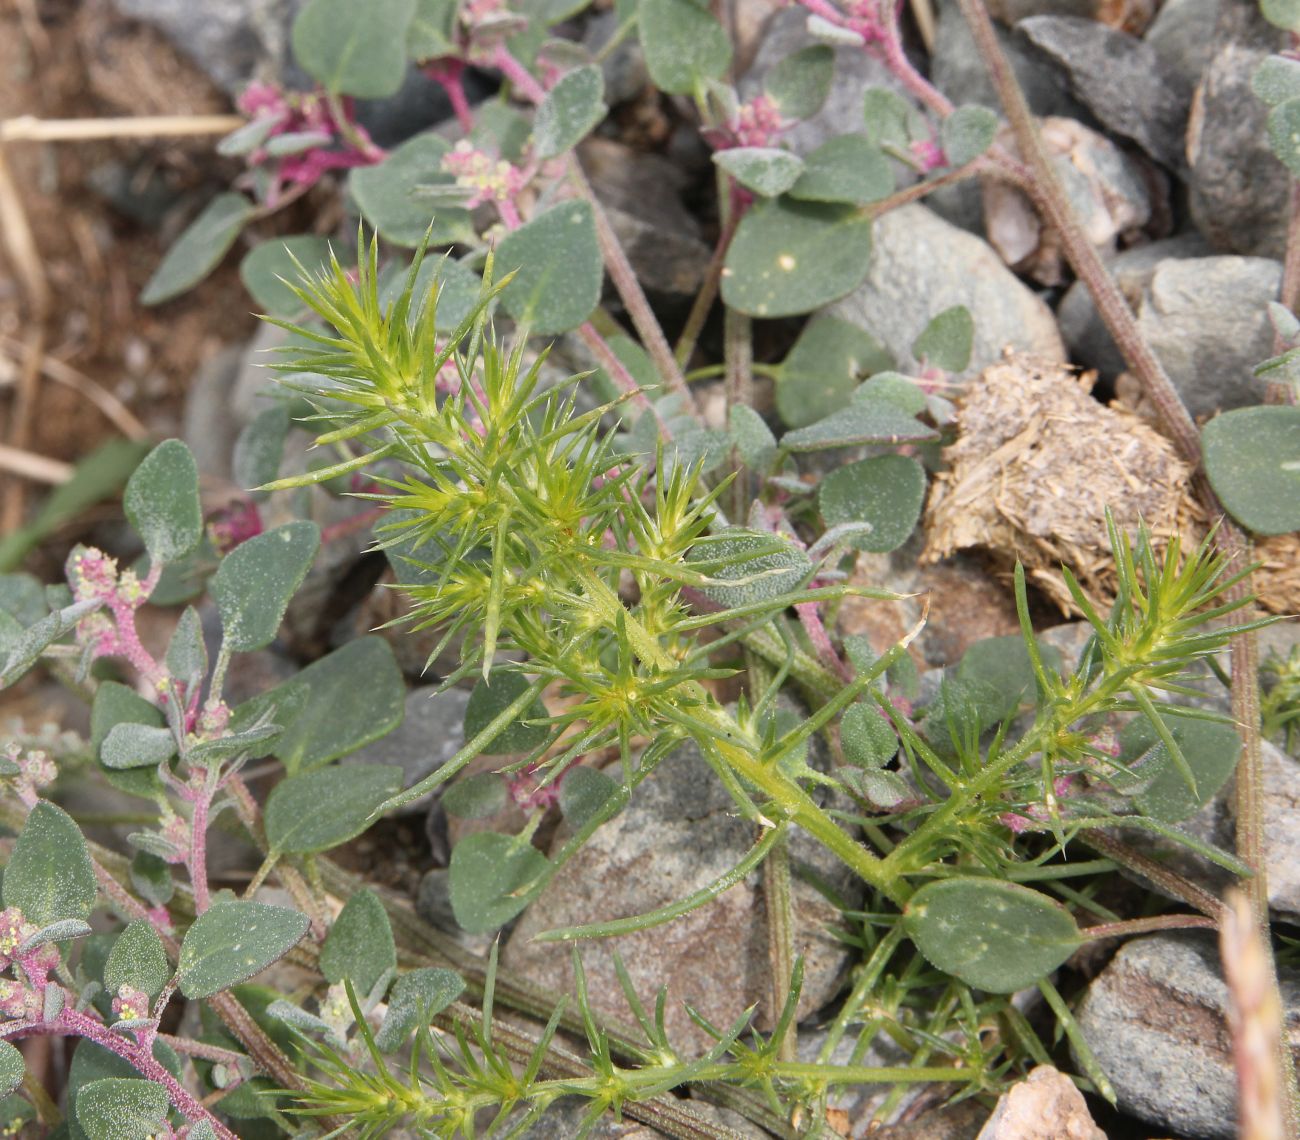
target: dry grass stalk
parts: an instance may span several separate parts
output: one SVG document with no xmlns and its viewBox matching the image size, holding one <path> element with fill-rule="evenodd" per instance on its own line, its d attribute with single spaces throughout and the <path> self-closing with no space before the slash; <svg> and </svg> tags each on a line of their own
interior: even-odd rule
<svg viewBox="0 0 1300 1140">
<path fill-rule="evenodd" d="M 1246 896 L 1235 889 L 1227 895 L 1220 932 L 1220 947 L 1229 994 L 1228 1017 L 1232 1038 L 1238 1084 L 1238 1134 L 1241 1140 L 1284 1140 L 1286 1133 L 1281 1081 L 1276 1062 L 1282 1033 L 1282 1010 L 1276 989 L 1271 983 L 1268 955 Z"/>
</svg>

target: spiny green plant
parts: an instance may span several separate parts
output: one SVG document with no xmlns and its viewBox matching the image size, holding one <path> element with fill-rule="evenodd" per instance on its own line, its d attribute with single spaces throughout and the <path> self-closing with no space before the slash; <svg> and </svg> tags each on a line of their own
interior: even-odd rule
<svg viewBox="0 0 1300 1140">
<path fill-rule="evenodd" d="M 731 882 L 767 856 L 771 837 L 797 825 L 819 840 L 870 887 L 874 923 L 904 934 L 956 989 L 946 1031 L 923 1033 L 924 1051 L 954 1047 L 944 1035 L 968 1018 L 972 1043 L 995 1014 L 972 1005 L 972 988 L 995 996 L 1036 984 L 1078 1045 L 1067 1007 L 1046 977 L 1085 941 L 1126 931 L 1120 920 L 1080 929 L 1070 911 L 1028 883 L 1043 881 L 1088 909 L 1110 915 L 1059 881 L 1071 873 L 1052 861 L 1074 839 L 1117 825 L 1144 827 L 1184 843 L 1240 873 L 1236 860 L 1180 833 L 1175 825 L 1205 803 L 1229 776 L 1239 743 L 1227 718 L 1187 705 L 1189 671 L 1245 626 L 1225 620 L 1242 607 L 1208 542 L 1185 553 L 1174 540 L 1159 559 L 1144 532 L 1135 542 L 1110 524 L 1120 590 L 1109 615 L 1098 613 L 1066 570 L 1066 583 L 1094 631 L 1074 669 L 1054 668 L 1032 637 L 1023 574 L 1016 577 L 1024 640 L 985 671 L 960 672 L 945 685 L 920 729 L 894 706 L 882 686 L 904 645 L 875 660 L 858 644 L 852 676 L 820 699 L 807 719 L 781 730 L 763 718 L 788 669 L 726 709 L 705 683 L 720 677 L 704 629 L 742 641 L 783 626 L 782 611 L 811 599 L 844 596 L 845 584 L 805 588 L 842 555 L 833 547 L 820 568 L 785 537 L 729 526 L 699 468 L 668 464 L 632 471 L 621 465 L 603 420 L 618 403 L 578 412 L 576 380 L 544 386 L 540 364 L 495 342 L 484 314 L 494 287 L 444 343 L 436 329 L 437 298 L 417 296 L 418 263 L 391 309 L 380 304 L 373 248 L 357 283 L 336 262 L 298 294 L 328 327 L 308 333 L 314 350 L 289 349 L 293 385 L 317 404 L 323 444 L 351 441 L 365 450 L 346 467 L 376 462 L 374 497 L 394 512 L 381 533 L 395 548 L 419 548 L 427 581 L 410 589 L 416 620 L 462 639 L 462 664 L 453 679 L 474 674 L 490 689 L 512 674 L 490 722 L 449 764 L 384 805 L 393 808 L 453 778 L 500 733 L 519 721 L 547 730 L 516 768 L 536 773 L 542 786 L 561 778 L 580 754 L 616 746 L 623 774 L 550 860 L 531 846 L 540 809 L 518 836 L 478 833 L 457 844 L 451 862 L 452 904 L 467 929 L 494 929 L 518 913 L 676 745 L 689 737 L 762 837 Z M 548 936 L 573 939 L 648 927 L 708 901 L 712 888 L 661 912 Z M 837 738 L 845 763 L 826 774 L 804 764 L 800 747 L 819 731 Z M 825 1060 L 778 1094 L 811 1104 L 837 1079 Z M 830 811 L 815 797 L 818 785 L 833 785 L 853 799 L 853 812 Z M 553 716 L 537 715 L 536 697 L 550 684 L 568 698 Z M 450 363 L 458 370 L 458 389 L 439 398 L 435 377 Z M 1012 743 L 1014 715 L 1027 698 L 1034 714 Z M 1172 915 L 1154 925 L 1210 925 L 1210 917 Z M 740 1065 L 740 1029 L 717 1035 Z M 319 472 L 274 484 L 286 488 L 326 477 Z M 997 1074 L 1000 1065 L 981 1051 L 980 1072 Z M 460 1077 L 480 1071 L 462 1051 Z M 798 649 L 785 630 L 786 664 Z M 875 995 L 854 991 L 859 1008 Z"/>
</svg>

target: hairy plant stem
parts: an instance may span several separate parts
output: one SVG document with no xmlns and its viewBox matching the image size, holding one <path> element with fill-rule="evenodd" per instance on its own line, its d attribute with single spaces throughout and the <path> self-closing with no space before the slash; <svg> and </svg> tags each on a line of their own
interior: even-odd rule
<svg viewBox="0 0 1300 1140">
<path fill-rule="evenodd" d="M 0 1026 L 0 1038 L 14 1040 L 34 1035 L 75 1036 L 88 1040 L 126 1061 L 147 1080 L 163 1087 L 171 1103 L 191 1124 L 205 1122 L 220 1140 L 239 1140 L 238 1136 L 221 1122 L 203 1105 L 154 1057 L 149 1049 L 124 1034 L 117 1033 L 97 1019 L 70 1006 L 65 1006 L 56 1019 L 48 1023 L 18 1023 Z"/>
<path fill-rule="evenodd" d="M 579 194 L 592 208 L 598 240 L 607 272 L 667 391 L 684 396 L 687 408 L 694 408 L 694 401 L 679 365 L 622 246 L 613 230 L 605 211 L 576 159 L 571 157 L 568 164 L 569 181 Z"/>
<path fill-rule="evenodd" d="M 753 402 L 752 365 L 753 361 L 752 324 L 748 316 L 728 307 L 724 315 L 724 347 L 726 408 L 729 422 L 732 408 L 739 406 L 751 407 Z M 733 448 L 732 455 L 733 465 L 736 475 L 731 487 L 733 519 L 738 522 L 745 518 L 749 503 L 749 481 L 745 474 L 738 450 Z"/>
<path fill-rule="evenodd" d="M 1056 230 L 1068 260 L 1085 285 L 1114 340 L 1160 414 L 1164 426 L 1193 470 L 1201 469 L 1202 453 L 1198 429 L 1161 363 L 1141 333 L 1133 313 L 1077 220 L 1047 155 L 1023 93 L 996 38 L 992 22 L 983 0 L 958 0 L 978 49 L 989 71 L 1032 179 L 1025 187 L 1043 216 Z M 1243 752 L 1236 771 L 1236 854 L 1255 872 L 1246 885 L 1256 922 L 1267 939 L 1268 899 L 1264 852 L 1258 687 L 1258 652 L 1253 630 L 1235 635 L 1231 641 L 1233 711 L 1243 738 Z M 1235 575 L 1248 569 L 1250 554 L 1249 540 L 1234 523 L 1225 518 L 1216 536 L 1217 547 L 1228 557 L 1228 573 Z M 1292 1131 L 1300 1135 L 1300 1087 L 1289 1055 L 1280 1050 L 1278 1058 Z M 1196 478 L 1196 490 L 1214 518 L 1223 511 L 1202 473 Z M 1233 589 L 1237 597 L 1250 593 L 1248 577 Z M 1268 951 L 1271 985 L 1277 990 L 1276 968 Z"/>
<path fill-rule="evenodd" d="M 1183 876 L 1128 846 L 1118 839 L 1099 830 L 1091 830 L 1078 837 L 1080 842 L 1143 877 L 1155 886 L 1211 918 L 1217 918 L 1221 910 L 1221 903 L 1216 897 Z"/>
</svg>

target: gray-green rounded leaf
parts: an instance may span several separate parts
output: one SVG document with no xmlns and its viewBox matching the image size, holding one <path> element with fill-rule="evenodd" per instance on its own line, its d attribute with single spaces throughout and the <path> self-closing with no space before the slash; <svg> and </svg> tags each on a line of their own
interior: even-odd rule
<svg viewBox="0 0 1300 1140">
<path fill-rule="evenodd" d="M 906 906 L 903 919 L 908 934 L 932 965 L 975 987 L 994 993 L 1011 993 L 1037 983 L 1066 961 L 1081 943 L 1078 927 L 1067 909 L 1044 894 L 1019 885 L 989 879 L 953 878 L 933 882 L 919 889 Z"/>
<path fill-rule="evenodd" d="M 382 1052 L 391 1053 L 400 1048 L 419 1025 L 427 1026 L 433 1017 L 444 1010 L 464 992 L 465 984 L 459 975 L 449 970 L 433 967 L 423 967 L 411 971 L 398 977 L 389 996 L 387 1013 L 375 1037 L 376 1045 Z"/>
<path fill-rule="evenodd" d="M 505 236 L 498 248 L 495 261 L 498 273 L 516 272 L 514 278 L 501 293 L 501 302 L 509 314 L 538 335 L 554 335 L 572 330 L 587 320 L 599 301 L 604 269 L 591 205 L 578 199 L 556 205 Z"/>
<path fill-rule="evenodd" d="M 764 197 L 775 197 L 786 192 L 798 181 L 804 169 L 804 163 L 797 155 L 777 147 L 737 147 L 716 152 L 713 156 L 714 163 L 727 172 L 741 185 Z"/>
<path fill-rule="evenodd" d="M 363 997 L 370 994 L 382 975 L 397 964 L 394 938 L 388 916 L 378 896 L 371 890 L 361 890 L 350 897 L 331 926 L 321 951 L 320 964 L 321 972 L 329 982 L 336 984 L 350 978 L 358 994 Z"/>
<path fill-rule="evenodd" d="M 1250 530 L 1267 535 L 1288 533 L 1300 528 L 1300 408 L 1292 404 L 1243 408 L 1226 412 L 1207 423 L 1202 432 L 1205 466 L 1211 485 L 1229 513 Z"/>
<path fill-rule="evenodd" d="M 962 166 L 980 156 L 993 144 L 998 128 L 997 115 L 989 108 L 977 105 L 967 105 L 956 109 L 942 122 L 940 141 L 949 165 L 953 167 Z"/>
<path fill-rule="evenodd" d="M 691 95 L 707 81 L 722 78 L 730 63 L 732 53 L 730 39 L 725 30 L 701 0 L 640 0 L 637 11 L 639 32 L 648 70 L 656 86 L 666 93 Z"/>
<path fill-rule="evenodd" d="M 927 325 L 912 346 L 913 355 L 927 364 L 951 373 L 961 372 L 968 366 L 972 350 L 974 334 L 973 319 L 968 309 L 959 305 L 944 310 L 935 316 Z"/>
<path fill-rule="evenodd" d="M 811 575 L 812 563 L 804 550 L 776 535 L 739 528 L 728 528 L 697 543 L 688 556 L 691 565 L 714 580 L 703 588 L 705 595 L 725 609 L 757 603 L 793 591 Z"/>
<path fill-rule="evenodd" d="M 315 522 L 295 521 L 256 536 L 240 544 L 223 559 L 210 583 L 210 592 L 222 617 L 225 647 L 236 652 L 247 652 L 265 647 L 274 639 L 290 600 L 305 578 L 319 547 L 320 532 Z"/>
<path fill-rule="evenodd" d="M 466 706 L 464 721 L 465 740 L 473 740 L 505 709 L 524 694 L 530 683 L 524 676 L 512 671 L 493 669 L 486 680 L 477 681 Z M 526 722 L 545 720 L 548 714 L 539 697 L 514 724 L 509 726 L 482 750 L 485 755 L 530 752 L 545 743 L 551 733 L 546 724 Z"/>
<path fill-rule="evenodd" d="M 438 136 L 427 133 L 406 140 L 377 165 L 354 168 L 349 177 L 349 189 L 363 217 L 385 239 L 395 244 L 411 248 L 419 246 L 428 232 L 431 246 L 473 239 L 469 212 L 460 205 L 452 204 L 456 190 L 454 177 L 442 169 L 442 159 L 451 146 Z M 446 195 L 446 200 L 438 200 L 438 194 Z"/>
<path fill-rule="evenodd" d="M 1241 752 L 1242 741 L 1234 725 L 1181 716 L 1162 710 L 1162 717 L 1195 780 L 1196 790 L 1190 788 L 1183 773 L 1170 757 L 1153 724 L 1144 716 L 1135 717 L 1120 733 L 1121 760 L 1130 765 L 1142 784 L 1134 800 L 1143 814 L 1167 823 L 1178 823 L 1191 817 L 1216 796 L 1233 774 Z"/>
<path fill-rule="evenodd" d="M 867 403 L 852 403 L 822 420 L 786 434 L 782 440 L 783 449 L 793 452 L 805 452 L 871 444 L 891 444 L 922 442 L 939 438 L 937 432 L 891 403 L 880 401 Z"/>
<path fill-rule="evenodd" d="M 1270 109 L 1267 120 L 1267 131 L 1270 147 L 1274 154 L 1295 176 L 1300 177 L 1300 99 L 1290 99 Z"/>
<path fill-rule="evenodd" d="M 126 722 L 114 725 L 105 737 L 100 753 L 101 763 L 107 768 L 116 770 L 155 767 L 177 754 L 177 744 L 169 727 Z"/>
<path fill-rule="evenodd" d="M 390 643 L 381 637 L 372 635 L 353 640 L 298 672 L 292 679 L 272 692 L 307 689 L 300 711 L 275 713 L 275 720 L 286 728 L 276 747 L 277 756 L 290 774 L 314 769 L 378 740 L 401 724 L 405 713 L 405 685 Z"/>
<path fill-rule="evenodd" d="M 1264 18 L 1275 26 L 1291 32 L 1300 32 L 1300 0 L 1261 0 L 1260 8 Z"/>
<path fill-rule="evenodd" d="M 863 205 L 885 198 L 894 191 L 895 182 L 892 167 L 882 151 L 865 137 L 857 135 L 841 135 L 828 140 L 807 157 L 804 171 L 788 192 L 791 198 L 810 201 Z"/>
<path fill-rule="evenodd" d="M 29 814 L 3 874 L 3 905 L 21 909 L 25 918 L 39 928 L 67 919 L 87 919 L 94 905 L 97 892 L 96 877 L 85 840 L 79 827 L 64 810 L 46 801 L 39 801 Z"/>
<path fill-rule="evenodd" d="M 127 518 L 143 540 L 152 562 L 160 566 L 173 562 L 194 550 L 202 538 L 203 529 L 197 466 L 189 449 L 181 440 L 171 439 L 160 444 L 140 463 L 127 482 L 123 503 Z"/>
<path fill-rule="evenodd" d="M 406 73 L 406 38 L 415 10 L 415 0 L 367 0 L 366 4 L 348 0 L 309 0 L 295 18 L 291 35 L 294 55 L 299 65 L 331 93 L 352 95 L 363 98 L 383 98 L 397 93 Z"/>
<path fill-rule="evenodd" d="M 267 843 L 273 851 L 296 854 L 328 850 L 362 833 L 371 824 L 372 813 L 402 788 L 403 772 L 402 767 L 366 764 L 324 768 L 292 776 L 277 784 L 268 797 L 264 814 Z"/>
<path fill-rule="evenodd" d="M 78 1090 L 75 1102 L 77 1122 L 89 1140 L 150 1140 L 162 1131 L 169 1108 L 168 1094 L 161 1084 L 138 1078 L 107 1078 L 86 1084 Z"/>
<path fill-rule="evenodd" d="M 809 118 L 820 110 L 830 92 L 834 74 L 834 50 L 827 44 L 814 44 L 796 51 L 776 64 L 764 79 L 764 92 L 777 103 L 783 118 L 796 120 Z"/>
<path fill-rule="evenodd" d="M 160 304 L 188 290 L 209 274 L 222 259 L 254 212 L 253 204 L 243 194 L 228 192 L 217 196 L 182 233 L 169 250 L 143 289 L 140 299 L 144 305 Z"/>
<path fill-rule="evenodd" d="M 743 403 L 735 403 L 730 409 L 728 427 L 730 436 L 743 462 L 753 471 L 764 472 L 771 464 L 777 452 L 776 439 L 764 419 L 754 409 Z"/>
<path fill-rule="evenodd" d="M 604 80 L 602 70 L 594 65 L 587 65 L 568 72 L 552 87 L 539 107 L 534 124 L 534 145 L 537 157 L 543 159 L 553 158 L 576 146 L 604 117 L 608 110 L 604 97 Z"/>
<path fill-rule="evenodd" d="M 871 250 L 871 219 L 854 207 L 792 200 L 782 198 L 760 203 L 744 216 L 730 245 L 723 270 L 722 293 L 725 304 L 752 317 L 773 318 L 807 313 L 847 294 L 867 277 Z"/>
<path fill-rule="evenodd" d="M 415 12 L 407 31 L 406 50 L 411 59 L 419 62 L 454 53 L 453 35 L 458 0 L 416 0 Z"/>
<path fill-rule="evenodd" d="M 180 991 L 191 999 L 205 998 L 244 981 L 258 973 L 287 953 L 307 932 L 309 920 L 305 914 L 286 908 L 250 901 L 222 901 L 215 903 L 194 921 L 185 936 L 179 956 Z"/>
<path fill-rule="evenodd" d="M 925 496 L 926 480 L 924 468 L 913 458 L 897 455 L 885 455 L 848 464 L 834 471 L 822 481 L 819 490 L 819 508 L 828 527 L 848 523 L 868 523 L 872 530 L 853 538 L 852 543 L 858 549 L 874 552 L 885 552 L 896 549 L 906 541 L 916 526 Z"/>
<path fill-rule="evenodd" d="M 313 274 L 329 263 L 330 243 L 323 237 L 307 234 L 296 234 L 260 242 L 243 257 L 239 271 L 242 282 L 257 304 L 268 314 L 281 317 L 292 317 L 306 307 L 291 287 L 303 285 L 303 271 Z"/>
<path fill-rule="evenodd" d="M 560 780 L 558 801 L 561 811 L 569 825 L 577 830 L 596 815 L 612 797 L 618 794 L 620 784 L 605 773 L 589 766 L 577 765 L 566 772 Z"/>
<path fill-rule="evenodd" d="M 777 408 L 784 423 L 791 428 L 801 428 L 818 421 L 846 406 L 861 378 L 895 366 L 888 351 L 868 332 L 851 322 L 833 316 L 817 316 L 806 324 L 782 365 L 775 392 Z"/>
<path fill-rule="evenodd" d="M 1256 68 L 1251 79 L 1251 87 L 1256 96 L 1271 107 L 1300 96 L 1300 61 L 1279 55 L 1270 55 Z"/>
<path fill-rule="evenodd" d="M 442 797 L 442 804 L 448 814 L 464 819 L 482 819 L 489 818 L 505 808 L 509 799 L 508 785 L 502 776 L 493 772 L 480 772 L 463 777 L 447 788 Z"/>
<path fill-rule="evenodd" d="M 879 769 L 897 754 L 899 743 L 897 735 L 888 718 L 872 704 L 856 703 L 845 710 L 840 722 L 840 734 L 845 760 L 854 767 Z"/>
<path fill-rule="evenodd" d="M 2 1041 L 0 1045 L 0 1097 L 7 1096 L 14 1092 L 21 1084 L 25 1075 L 25 1063 L 21 1052 L 8 1041 Z"/>
<path fill-rule="evenodd" d="M 541 885 L 549 867 L 547 858 L 524 838 L 491 832 L 481 832 L 467 835 L 453 848 L 449 869 L 450 899 L 456 922 L 468 933 L 487 933 L 498 929 L 521 912 Z"/>
<path fill-rule="evenodd" d="M 126 927 L 116 940 L 106 962 L 103 978 L 106 989 L 115 994 L 122 985 L 129 985 L 155 999 L 173 974 L 159 935 L 147 920 L 137 920 Z"/>
</svg>

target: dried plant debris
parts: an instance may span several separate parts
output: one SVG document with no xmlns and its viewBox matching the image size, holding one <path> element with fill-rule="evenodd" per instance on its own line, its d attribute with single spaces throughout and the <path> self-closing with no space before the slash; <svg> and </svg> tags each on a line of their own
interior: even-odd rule
<svg viewBox="0 0 1300 1140">
<path fill-rule="evenodd" d="M 960 549 L 979 546 L 1024 563 L 1028 574 L 1068 613 L 1073 607 L 1056 570 L 1062 562 L 1070 566 L 1090 597 L 1103 604 L 1113 590 L 1113 565 L 1106 542 L 1105 511 L 1109 506 L 1121 528 L 1132 530 L 1143 520 L 1161 543 L 1192 519 L 1195 510 L 1188 493 L 1189 467 L 1177 455 L 1172 444 L 1134 414 L 1102 406 L 1090 396 L 1091 380 L 1062 365 L 1011 353 L 985 370 L 961 404 L 958 440 L 944 451 L 949 470 L 936 477 L 927 508 L 927 543 L 922 558 L 931 562 Z"/>
<path fill-rule="evenodd" d="M 1197 544 L 1207 532 L 1207 518 L 1190 491 L 1190 469 L 1170 441 L 1141 416 L 1120 405 L 1103 406 L 1090 395 L 1094 374 L 1079 374 L 1068 366 L 1008 352 L 970 387 L 959 409 L 957 440 L 944 453 L 948 469 L 936 476 L 926 509 L 924 561 L 936 561 L 960 549 L 983 547 L 1000 559 L 1023 561 L 1028 575 L 1067 613 L 1077 612 L 1057 572 L 1062 563 L 1070 567 L 1093 603 L 1107 607 L 1113 598 L 1114 574 L 1103 514 L 1109 506 L 1121 528 L 1132 532 L 1142 520 L 1161 548 L 1172 534 L 1179 533 L 1185 546 Z M 1259 541 L 1254 586 L 1263 608 L 1283 614 L 1300 609 L 1300 543 L 1293 534 Z"/>
</svg>

